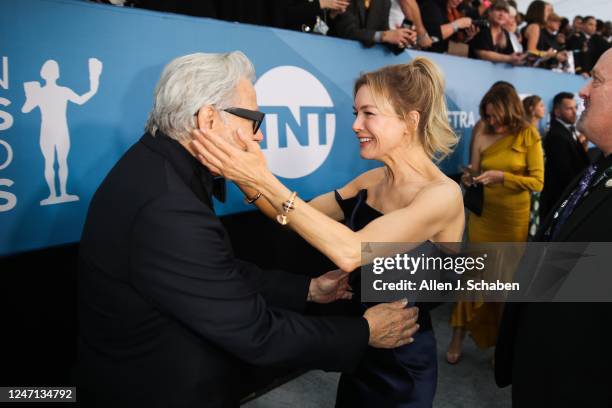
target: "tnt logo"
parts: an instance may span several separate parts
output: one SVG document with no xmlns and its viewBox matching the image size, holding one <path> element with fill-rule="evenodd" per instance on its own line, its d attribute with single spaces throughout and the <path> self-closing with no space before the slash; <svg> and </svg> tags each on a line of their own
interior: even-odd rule
<svg viewBox="0 0 612 408">
<path fill-rule="evenodd" d="M 301 68 L 293 66 L 280 66 L 267 71 L 257 81 L 255 85 L 260 109 L 267 114 L 262 129 L 265 136 L 262 148 L 272 172 L 279 176 L 287 178 L 299 178 L 311 174 L 325 162 L 332 148 L 335 134 L 335 121 L 334 106 L 329 94 L 322 84 L 309 72 Z"/>
</svg>

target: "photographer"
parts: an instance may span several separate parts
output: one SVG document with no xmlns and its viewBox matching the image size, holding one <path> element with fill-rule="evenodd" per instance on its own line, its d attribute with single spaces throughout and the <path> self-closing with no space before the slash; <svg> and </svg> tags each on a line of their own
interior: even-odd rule
<svg viewBox="0 0 612 408">
<path fill-rule="evenodd" d="M 417 40 L 417 33 L 413 30 L 409 28 L 389 28 L 389 16 L 391 5 L 390 0 L 351 0 L 345 12 L 336 18 L 331 30 L 331 34 L 339 37 L 361 41 L 366 46 L 372 46 L 376 43 L 383 43 L 403 48 L 415 45 Z"/>
<path fill-rule="evenodd" d="M 498 0 L 492 5 L 487 14 L 488 27 L 481 28 L 480 31 L 470 43 L 470 58 L 474 58 L 486 60 L 493 62 L 503 62 L 515 65 L 524 65 L 526 58 L 526 54 L 515 52 L 512 43 L 509 32 L 503 26 L 510 17 L 509 12 L 509 4 L 504 0 Z"/>
<path fill-rule="evenodd" d="M 424 25 L 426 29 L 433 41 L 433 45 L 429 50 L 436 52 L 443 53 L 448 51 L 449 39 L 457 34 L 461 31 L 464 36 L 459 40 L 466 43 L 470 41 L 478 31 L 477 27 L 473 25 L 471 17 L 465 17 L 459 8 L 462 3 L 462 0 L 419 0 L 419 6 Z"/>
</svg>

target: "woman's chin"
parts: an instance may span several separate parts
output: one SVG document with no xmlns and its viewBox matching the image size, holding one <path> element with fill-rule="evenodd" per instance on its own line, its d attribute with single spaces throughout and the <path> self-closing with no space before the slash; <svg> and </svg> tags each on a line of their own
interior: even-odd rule
<svg viewBox="0 0 612 408">
<path fill-rule="evenodd" d="M 362 159 L 369 160 L 376 160 L 378 156 L 372 151 L 368 151 L 367 149 L 364 149 L 360 150 L 360 156 Z"/>
<path fill-rule="evenodd" d="M 360 143 L 360 154 L 361 158 L 366 159 L 375 159 L 377 155 L 376 153 L 375 144 L 375 140 L 374 142 L 373 140 L 365 143 Z"/>
</svg>

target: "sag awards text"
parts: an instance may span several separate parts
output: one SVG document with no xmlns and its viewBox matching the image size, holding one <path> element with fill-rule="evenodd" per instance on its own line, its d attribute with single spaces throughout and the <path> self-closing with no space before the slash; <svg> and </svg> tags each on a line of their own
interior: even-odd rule
<svg viewBox="0 0 612 408">
<path fill-rule="evenodd" d="M 5 132 L 13 126 L 13 116 L 7 111 L 3 110 L 11 104 L 11 101 L 1 96 L 2 94 L 0 93 L 0 212 L 4 212 L 13 209 L 17 203 L 17 197 L 8 190 L 14 184 L 13 180 L 3 177 L 3 171 L 7 169 L 11 164 L 13 157 L 13 151 L 11 145 L 5 140 L 6 134 Z M 9 90 L 9 72 L 8 57 L 4 56 L 1 58 L 0 73 L 0 91 Z"/>
</svg>

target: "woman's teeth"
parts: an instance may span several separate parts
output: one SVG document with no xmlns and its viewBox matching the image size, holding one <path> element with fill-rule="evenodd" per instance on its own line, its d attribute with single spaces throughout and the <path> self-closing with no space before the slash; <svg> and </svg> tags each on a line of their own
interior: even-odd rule
<svg viewBox="0 0 612 408">
<path fill-rule="evenodd" d="M 373 138 L 365 137 L 360 137 L 358 138 L 360 143 L 365 143 L 370 141 L 374 139 Z"/>
</svg>

